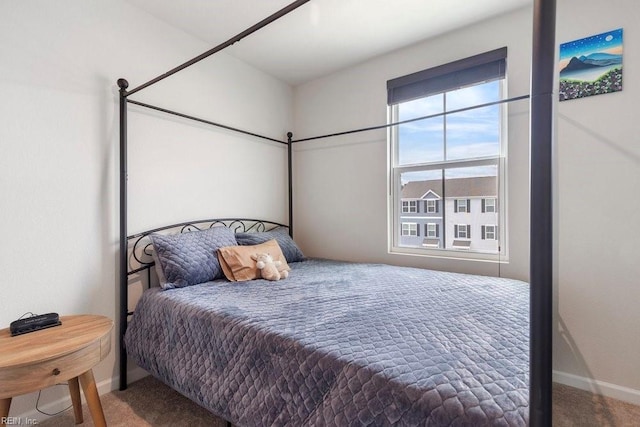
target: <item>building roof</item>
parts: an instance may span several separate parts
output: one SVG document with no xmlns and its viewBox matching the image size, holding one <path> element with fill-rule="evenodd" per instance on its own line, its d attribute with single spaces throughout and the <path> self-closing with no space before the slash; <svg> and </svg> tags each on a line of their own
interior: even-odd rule
<svg viewBox="0 0 640 427">
<path fill-rule="evenodd" d="M 447 179 L 445 183 L 446 198 L 457 197 L 497 197 L 497 178 L 494 176 L 486 177 L 461 178 Z M 402 187 L 401 194 L 401 199 L 422 199 L 430 190 L 442 199 L 443 195 L 442 180 L 426 180 L 424 181 L 411 181 L 407 183 Z"/>
</svg>

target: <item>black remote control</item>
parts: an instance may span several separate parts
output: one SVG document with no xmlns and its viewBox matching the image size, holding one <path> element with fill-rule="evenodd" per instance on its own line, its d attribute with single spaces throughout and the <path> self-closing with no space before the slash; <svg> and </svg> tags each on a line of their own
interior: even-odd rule
<svg viewBox="0 0 640 427">
<path fill-rule="evenodd" d="M 61 325 L 58 313 L 48 313 L 46 314 L 38 315 L 13 321 L 10 325 L 10 331 L 12 336 L 19 335 L 55 326 Z"/>
</svg>

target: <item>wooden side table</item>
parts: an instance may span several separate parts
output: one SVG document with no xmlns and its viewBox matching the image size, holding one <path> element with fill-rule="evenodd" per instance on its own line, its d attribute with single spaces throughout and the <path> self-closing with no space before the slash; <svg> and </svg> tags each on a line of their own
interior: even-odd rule
<svg viewBox="0 0 640 427">
<path fill-rule="evenodd" d="M 67 380 L 73 405 L 76 424 L 83 423 L 79 383 L 82 387 L 95 426 L 107 426 L 95 383 L 92 368 L 109 354 L 111 346 L 111 331 L 113 327 L 113 321 L 107 317 L 94 315 L 61 316 L 62 325 L 13 337 L 8 328 L 0 330 L 0 419 L 8 417 L 12 397 L 44 388 Z"/>
</svg>

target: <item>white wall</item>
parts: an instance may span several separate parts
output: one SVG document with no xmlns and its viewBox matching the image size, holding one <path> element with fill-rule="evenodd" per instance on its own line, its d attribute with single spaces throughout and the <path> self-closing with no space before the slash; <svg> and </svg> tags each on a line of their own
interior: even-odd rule
<svg viewBox="0 0 640 427">
<path fill-rule="evenodd" d="M 0 2 L 0 234 L 0 290 L 0 328 L 27 312 L 71 314 L 96 313 L 117 319 L 118 175 L 118 111 L 116 79 L 126 77 L 132 88 L 211 48 L 119 0 L 67 0 L 63 3 L 43 0 Z M 279 146 L 166 117 L 133 107 L 129 116 L 130 233 L 169 222 L 225 215 L 260 217 L 286 223 L 286 150 Z M 222 53 L 181 75 L 132 97 L 281 139 L 292 126 L 292 88 Z M 114 332 L 113 352 L 94 370 L 102 391 L 111 389 L 111 378 L 117 376 L 117 336 Z M 10 414 L 34 414 L 35 394 L 15 397 Z M 41 407 L 69 394 L 65 387 L 46 390 Z M 273 186 L 264 190 L 265 181 Z"/>
<path fill-rule="evenodd" d="M 554 376 L 555 380 L 640 404 L 640 371 L 637 367 L 640 350 L 640 316 L 636 301 L 640 301 L 640 272 L 636 236 L 640 235 L 640 223 L 636 219 L 640 210 L 640 146 L 638 140 L 637 101 L 640 95 L 635 71 L 640 65 L 638 57 L 640 4 L 631 0 L 617 0 L 603 4 L 594 0 L 559 0 L 557 18 L 557 43 L 566 42 L 617 28 L 624 27 L 624 91 L 557 104 L 557 160 L 555 180 L 555 289 Z M 384 131 L 298 144 L 295 150 L 295 235 L 306 254 L 351 260 L 375 261 L 482 274 L 495 274 L 527 280 L 529 251 L 528 154 L 528 104 L 519 102 L 509 107 L 509 146 L 508 207 L 510 262 L 499 269 L 494 264 L 387 254 L 387 168 L 386 135 Z M 297 138 L 386 123 L 386 80 L 505 45 L 508 49 L 508 96 L 529 94 L 531 12 L 525 9 L 395 52 L 295 88 L 295 121 Z"/>
<path fill-rule="evenodd" d="M 387 230 L 387 152 L 386 131 L 382 130 L 331 139 L 294 144 L 295 195 L 294 199 L 295 237 L 308 255 L 359 261 L 373 261 L 438 269 L 528 279 L 528 102 L 519 101 L 509 106 L 508 152 L 509 162 L 508 176 L 509 263 L 505 264 L 392 254 L 388 253 Z M 497 19 L 493 19 L 377 58 L 327 77 L 296 87 L 294 101 L 296 138 L 300 138 L 387 123 L 386 94 L 386 80 L 504 46 L 508 46 L 508 96 L 526 95 L 529 90 L 531 11 L 527 8 Z"/>
<path fill-rule="evenodd" d="M 629 400 L 640 405 L 640 370 L 638 366 L 640 351 L 640 316 L 637 304 L 640 299 L 640 268 L 637 239 L 640 234 L 638 190 L 640 186 L 640 146 L 637 141 L 640 128 L 637 116 L 640 87 L 637 77 L 640 64 L 640 3 L 632 0 L 613 0 L 604 4 L 593 0 L 560 0 L 558 4 L 557 43 L 562 43 L 620 28 L 624 29 L 623 91 L 563 102 L 557 104 L 557 119 L 556 231 L 557 253 L 555 257 L 557 269 L 556 276 L 557 329 L 554 338 L 554 366 L 558 380 Z"/>
</svg>

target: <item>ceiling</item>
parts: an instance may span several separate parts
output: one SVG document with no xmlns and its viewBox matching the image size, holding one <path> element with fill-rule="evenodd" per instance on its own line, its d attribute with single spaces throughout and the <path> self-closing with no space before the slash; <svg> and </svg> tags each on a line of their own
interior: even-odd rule
<svg viewBox="0 0 640 427">
<path fill-rule="evenodd" d="M 490 17 L 532 4 L 532 0 L 312 0 L 224 51 L 293 86 L 353 65 L 382 54 Z M 125 0 L 162 21 L 208 43 L 213 47 L 229 39 L 289 4 L 292 0 Z"/>
</svg>

